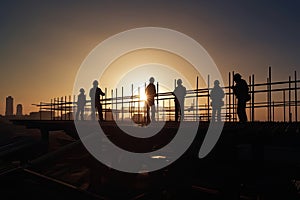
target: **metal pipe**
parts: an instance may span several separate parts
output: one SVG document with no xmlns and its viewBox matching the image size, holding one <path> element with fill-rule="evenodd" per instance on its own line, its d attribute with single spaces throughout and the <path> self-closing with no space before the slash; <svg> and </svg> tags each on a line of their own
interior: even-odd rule
<svg viewBox="0 0 300 200">
<path fill-rule="evenodd" d="M 67 119 L 71 120 L 72 107 L 73 105 L 71 101 L 71 95 L 69 95 L 69 103 L 70 105 L 68 111 L 69 109 L 69 118 Z"/>
<path fill-rule="evenodd" d="M 295 84 L 295 90 L 294 88 L 295 92 L 294 98 L 295 100 L 295 122 L 298 122 L 298 116 L 297 118 L 298 113 L 297 109 L 298 109 L 297 103 L 298 105 L 297 98 L 297 73 L 295 70 L 294 74 Z"/>
<path fill-rule="evenodd" d="M 228 108 L 229 112 L 229 120 L 231 123 L 231 86 L 232 88 L 231 81 L 231 74 L 229 71 L 228 75 L 229 73 L 228 82 L 229 94 L 228 98 L 229 96 L 228 100 L 229 99 L 228 105 L 229 103 L 228 107 L 229 105 L 229 110 Z"/>
<path fill-rule="evenodd" d="M 115 114 L 116 112 L 116 119 L 114 120 L 118 120 L 118 107 L 117 106 L 118 102 L 117 89 L 116 87 L 115 91 L 116 93 L 115 97 L 116 95 L 115 105 L 116 103 L 115 110 L 116 108 Z"/>
<path fill-rule="evenodd" d="M 53 104 L 54 108 L 54 120 L 56 120 L 56 101 L 57 101 L 55 97 L 54 100 L 54 106 Z"/>
<path fill-rule="evenodd" d="M 72 101 L 72 104 L 74 109 L 74 105 L 76 102 L 75 102 L 75 95 L 73 95 L 73 101 Z M 84 108 L 84 109 L 86 109 Z M 75 110 L 73 109 L 73 110 Z M 72 98 L 72 97 L 71 98 Z M 74 111 L 73 112 L 74 112 Z M 75 113 L 74 113 L 75 114 Z"/>
<path fill-rule="evenodd" d="M 66 121 L 67 117 L 67 98 L 65 95 L 64 104 L 64 110 L 65 114 L 64 118 Z"/>
<path fill-rule="evenodd" d="M 131 94 L 132 92 L 131 98 L 131 102 L 130 107 L 131 105 L 130 114 L 131 120 L 133 116 L 133 114 L 132 116 L 133 112 L 133 105 L 132 107 L 133 100 L 133 83 L 131 86 Z"/>
<path fill-rule="evenodd" d="M 270 110 L 269 112 L 270 108 L 269 103 L 270 102 L 269 97 L 270 99 L 269 92 L 269 78 L 267 78 L 267 86 L 266 84 L 267 88 L 267 114 L 268 118 L 267 121 L 270 122 Z"/>
<path fill-rule="evenodd" d="M 283 121 L 286 122 L 286 105 L 285 94 L 285 90 L 283 90 Z"/>
<path fill-rule="evenodd" d="M 138 122 L 140 123 L 141 122 L 140 113 L 140 99 L 141 101 L 140 94 L 140 87 L 138 87 Z"/>
<path fill-rule="evenodd" d="M 250 119 L 252 122 L 252 111 L 251 113 L 252 109 L 252 99 L 251 97 L 250 104 L 250 110 L 249 108 Z M 251 82 L 252 84 L 251 76 L 249 76 L 249 83 L 248 87 L 250 87 L 250 94 L 252 91 Z"/>
<path fill-rule="evenodd" d="M 236 116 L 235 105 L 236 99 L 234 95 L 234 93 L 232 93 L 232 107 L 233 121 L 236 121 L 237 117 Z M 236 72 L 232 71 L 232 79 L 233 79 L 235 73 Z M 234 86 L 234 80 L 232 80 L 232 85 Z"/>
<path fill-rule="evenodd" d="M 107 96 L 108 96 L 107 92 L 107 88 L 105 88 L 105 94 L 104 98 L 105 98 L 104 105 L 105 115 L 105 119 L 107 115 Z"/>
<path fill-rule="evenodd" d="M 208 74 L 207 85 L 207 120 L 210 121 L 210 97 L 209 99 L 210 95 L 209 92 L 210 94 L 210 77 Z"/>
<path fill-rule="evenodd" d="M 171 102 L 169 98 L 169 110 L 168 108 L 169 112 L 168 114 L 169 116 L 169 121 L 171 121 L 171 113 L 170 115 L 171 111 Z"/>
<path fill-rule="evenodd" d="M 254 84 L 255 86 L 254 79 L 254 74 L 252 74 L 252 99 L 251 97 L 252 101 L 252 112 L 251 110 L 252 114 L 252 122 L 256 121 L 255 120 L 255 96 L 254 98 L 255 94 L 254 96 L 255 92 L 255 88 Z"/>
<path fill-rule="evenodd" d="M 52 102 L 53 100 L 51 98 L 50 103 L 51 101 L 50 108 L 50 116 L 51 120 L 53 120 L 52 111 Z"/>
<path fill-rule="evenodd" d="M 111 89 L 111 108 L 112 116 L 115 120 L 115 117 L 113 115 L 114 111 L 113 113 L 113 89 Z"/>
<path fill-rule="evenodd" d="M 40 102 L 39 113 L 40 121 L 42 118 L 42 106 L 41 108 L 42 102 Z"/>
<path fill-rule="evenodd" d="M 269 112 L 270 118 L 271 120 L 272 112 L 271 106 L 272 104 L 271 105 L 272 100 L 272 96 L 271 92 L 272 88 L 271 84 L 272 80 L 271 66 L 269 66 L 269 71 L 268 69 L 269 75 L 269 108 L 270 106 Z"/>
<path fill-rule="evenodd" d="M 198 92 L 199 88 L 199 78 L 197 75 L 196 84 L 196 107 L 195 105 L 196 109 L 196 120 L 198 120 L 198 105 L 199 107 L 198 103 L 199 93 L 198 95 L 199 90 Z"/>
<path fill-rule="evenodd" d="M 122 122 L 124 119 L 124 99 L 123 101 L 124 95 L 124 89 L 122 85 L 121 94 L 122 92 L 121 96 L 122 94 L 121 103 L 122 109 L 121 107 L 122 111 Z"/>
<path fill-rule="evenodd" d="M 61 113 L 60 119 L 63 120 L 63 97 L 61 97 L 60 100 L 60 115 Z"/>
<path fill-rule="evenodd" d="M 157 121 L 159 121 L 159 82 L 157 82 L 157 98 L 156 96 L 157 100 L 157 110 L 156 108 L 157 116 Z"/>
<path fill-rule="evenodd" d="M 146 106 L 147 102 L 147 96 L 145 97 L 146 99 L 144 101 L 144 109 L 143 107 L 144 111 L 144 120 L 145 118 L 144 122 L 145 122 L 148 120 L 146 119 L 147 115 L 147 104 Z M 147 86 L 145 81 L 144 86 L 144 92 L 146 96 L 146 88 Z"/>
<path fill-rule="evenodd" d="M 289 84 L 288 88 L 289 86 L 288 93 L 288 108 L 289 118 L 289 122 L 293 121 L 292 120 L 291 111 L 291 76 L 289 76 Z"/>
<path fill-rule="evenodd" d="M 194 121 L 197 121 L 197 118 L 195 118 L 196 114 L 195 116 L 195 109 L 193 109 L 193 112 Z M 194 108 L 195 104 L 195 99 L 193 99 L 192 106 L 192 108 Z M 199 118 L 199 120 L 200 120 L 200 119 Z"/>
<path fill-rule="evenodd" d="M 272 108 L 273 112 L 272 113 L 272 120 L 274 123 L 275 119 L 275 111 L 274 113 L 275 109 L 275 104 L 273 100 Z"/>
<path fill-rule="evenodd" d="M 57 99 L 57 109 L 56 107 L 57 111 L 57 120 L 61 119 L 59 118 L 60 110 L 60 100 L 58 96 Z"/>
</svg>

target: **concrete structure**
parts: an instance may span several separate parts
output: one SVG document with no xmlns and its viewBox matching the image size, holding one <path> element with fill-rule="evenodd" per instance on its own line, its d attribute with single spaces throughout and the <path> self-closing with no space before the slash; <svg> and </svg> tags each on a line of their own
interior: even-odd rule
<svg viewBox="0 0 300 200">
<path fill-rule="evenodd" d="M 23 114 L 23 109 L 22 104 L 18 104 L 16 108 L 16 115 L 18 116 L 22 116 Z"/>
<path fill-rule="evenodd" d="M 30 112 L 29 119 L 34 120 L 51 120 L 51 116 L 54 116 L 54 112 L 53 111 L 51 115 L 51 111 L 40 111 L 38 112 Z"/>
<path fill-rule="evenodd" d="M 6 99 L 6 107 L 5 116 L 12 116 L 13 114 L 13 98 L 10 96 L 9 95 Z"/>
</svg>

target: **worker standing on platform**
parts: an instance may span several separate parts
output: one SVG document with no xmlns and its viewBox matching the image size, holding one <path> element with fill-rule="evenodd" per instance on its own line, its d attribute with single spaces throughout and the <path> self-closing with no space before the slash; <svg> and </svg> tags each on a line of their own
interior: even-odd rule
<svg viewBox="0 0 300 200">
<path fill-rule="evenodd" d="M 100 101 L 100 95 L 104 96 L 105 95 L 99 87 L 98 88 L 99 83 L 96 79 L 93 83 L 93 88 L 90 89 L 89 95 L 91 99 L 91 116 L 92 120 L 95 120 L 96 116 L 96 108 L 98 112 L 99 121 L 104 121 L 103 116 L 102 109 L 102 105 Z"/>
<path fill-rule="evenodd" d="M 239 119 L 240 122 L 247 122 L 246 107 L 246 102 L 250 100 L 249 90 L 247 82 L 243 79 L 242 79 L 240 74 L 238 73 L 233 76 L 234 83 L 235 81 L 236 85 L 232 87 L 233 91 L 233 92 L 238 100 L 237 107 L 237 112 Z"/>
<path fill-rule="evenodd" d="M 223 90 L 219 85 L 219 80 L 215 80 L 214 83 L 214 87 L 211 92 L 210 94 L 212 110 L 212 122 L 218 121 L 219 123 L 221 120 L 221 107 L 224 106 L 224 102 L 223 99 L 225 95 Z"/>
<path fill-rule="evenodd" d="M 175 100 L 175 121 L 178 121 L 180 118 L 180 121 L 183 121 L 184 117 L 184 104 L 186 93 L 186 88 L 182 85 L 182 81 L 183 80 L 179 79 L 177 81 L 177 86 L 173 92 L 173 94 L 175 97 L 174 102 Z"/>
<path fill-rule="evenodd" d="M 85 93 L 84 95 L 85 91 L 82 87 L 80 90 L 80 94 L 78 95 L 77 104 L 76 120 L 80 119 L 79 118 L 79 113 L 82 121 L 83 119 L 84 121 L 84 111 L 86 103 L 86 97 Z"/>
<path fill-rule="evenodd" d="M 149 80 L 150 83 L 148 85 L 145 90 L 146 95 L 147 99 L 146 103 L 147 111 L 147 123 L 150 123 L 150 120 L 155 121 L 155 112 L 156 112 L 155 108 L 154 99 L 156 95 L 157 97 L 156 90 L 154 83 L 154 79 L 152 76 Z M 151 109 L 151 120 L 150 119 L 150 107 Z"/>
</svg>

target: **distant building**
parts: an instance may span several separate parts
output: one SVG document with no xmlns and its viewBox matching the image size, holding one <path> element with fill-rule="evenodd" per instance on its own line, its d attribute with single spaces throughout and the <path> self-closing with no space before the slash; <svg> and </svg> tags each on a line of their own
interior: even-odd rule
<svg viewBox="0 0 300 200">
<path fill-rule="evenodd" d="M 30 112 L 29 119 L 34 120 L 51 120 L 54 115 L 54 112 L 51 113 L 51 111 L 40 111 L 38 112 Z"/>
<path fill-rule="evenodd" d="M 9 95 L 6 99 L 6 108 L 5 115 L 8 116 L 12 116 L 13 114 L 13 98 L 10 96 Z"/>
<path fill-rule="evenodd" d="M 16 115 L 18 116 L 22 116 L 23 114 L 23 109 L 22 104 L 18 104 L 16 110 Z"/>
</svg>

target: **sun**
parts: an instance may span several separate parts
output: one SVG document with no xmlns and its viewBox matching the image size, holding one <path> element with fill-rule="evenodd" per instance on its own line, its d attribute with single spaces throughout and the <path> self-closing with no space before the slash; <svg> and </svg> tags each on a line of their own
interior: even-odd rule
<svg viewBox="0 0 300 200">
<path fill-rule="evenodd" d="M 143 91 L 141 92 L 140 93 L 140 98 L 141 106 L 144 107 L 145 105 L 145 103 L 147 99 L 146 93 Z"/>
<path fill-rule="evenodd" d="M 146 101 L 147 98 L 145 92 L 141 92 L 140 95 L 140 100 L 142 101 Z"/>
</svg>

